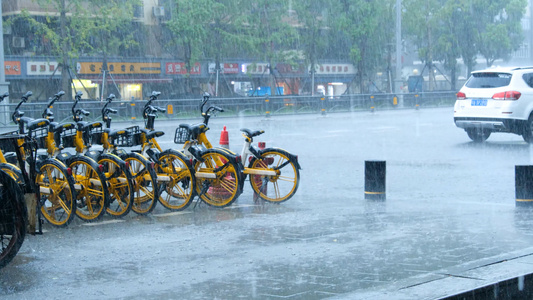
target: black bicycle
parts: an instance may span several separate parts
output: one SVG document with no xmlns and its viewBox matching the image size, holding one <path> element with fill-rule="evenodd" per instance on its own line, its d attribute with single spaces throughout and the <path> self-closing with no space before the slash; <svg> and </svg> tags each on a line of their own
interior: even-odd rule
<svg viewBox="0 0 533 300">
<path fill-rule="evenodd" d="M 22 245 L 26 235 L 27 211 L 24 199 L 24 193 L 20 187 L 11 176 L 0 169 L 0 251 L 0 268 L 5 267 L 15 257 Z"/>
</svg>

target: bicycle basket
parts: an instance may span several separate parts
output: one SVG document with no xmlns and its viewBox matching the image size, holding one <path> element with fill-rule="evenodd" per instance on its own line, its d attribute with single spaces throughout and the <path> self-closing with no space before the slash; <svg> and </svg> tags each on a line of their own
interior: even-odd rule
<svg viewBox="0 0 533 300">
<path fill-rule="evenodd" d="M 103 143 L 102 138 L 104 130 L 102 127 L 98 127 L 91 130 L 91 144 L 93 144 L 102 145 Z"/>
<path fill-rule="evenodd" d="M 4 133 L 0 134 L 0 149 L 1 149 L 3 153 L 12 152 L 17 152 L 18 146 L 18 139 L 24 138 L 24 136 L 23 135 L 19 135 L 17 131 L 13 131 L 13 132 Z"/>
<path fill-rule="evenodd" d="M 127 129 L 126 133 L 118 135 L 112 142 L 114 146 L 119 147 L 130 147 L 134 146 L 134 137 L 132 133 Z"/>
<path fill-rule="evenodd" d="M 48 128 L 46 127 L 42 128 L 40 128 L 33 130 L 33 136 L 35 139 L 37 143 L 37 147 L 41 149 L 42 149 L 46 148 L 46 141 L 48 134 Z"/>
<path fill-rule="evenodd" d="M 128 130 L 129 134 L 131 137 L 131 145 L 129 146 L 137 146 L 142 145 L 141 132 L 139 128 L 139 126 L 132 126 L 125 129 Z"/>
<path fill-rule="evenodd" d="M 188 141 L 189 141 L 191 137 L 190 134 L 189 130 L 187 128 L 179 127 L 178 127 L 175 132 L 174 143 L 179 144 L 184 144 Z"/>
<path fill-rule="evenodd" d="M 72 127 L 68 129 L 64 129 L 61 133 L 61 139 L 63 147 L 67 148 L 71 148 L 75 147 L 75 143 L 74 143 L 76 135 L 76 128 L 77 127 L 73 126 Z"/>
</svg>

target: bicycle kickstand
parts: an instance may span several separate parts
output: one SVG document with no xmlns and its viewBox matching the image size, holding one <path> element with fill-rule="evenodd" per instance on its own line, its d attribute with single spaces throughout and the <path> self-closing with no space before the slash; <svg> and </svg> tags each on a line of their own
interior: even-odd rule
<svg viewBox="0 0 533 300">
<path fill-rule="evenodd" d="M 207 192 L 210 186 L 210 184 L 207 180 L 202 183 L 202 189 L 199 195 L 198 194 L 199 201 L 196 202 L 193 208 L 194 209 L 195 209 L 199 202 L 203 201 L 201 197 L 203 195 Z"/>
</svg>

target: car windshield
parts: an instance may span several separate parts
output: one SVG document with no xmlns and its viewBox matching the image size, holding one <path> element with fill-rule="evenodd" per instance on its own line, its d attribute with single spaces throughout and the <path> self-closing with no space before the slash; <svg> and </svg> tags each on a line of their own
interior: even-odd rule
<svg viewBox="0 0 533 300">
<path fill-rule="evenodd" d="M 479 73 L 473 73 L 471 77 L 468 80 L 465 85 L 470 88 L 492 88 L 501 87 L 509 85 L 512 75 L 508 73 L 484 72 Z"/>
</svg>

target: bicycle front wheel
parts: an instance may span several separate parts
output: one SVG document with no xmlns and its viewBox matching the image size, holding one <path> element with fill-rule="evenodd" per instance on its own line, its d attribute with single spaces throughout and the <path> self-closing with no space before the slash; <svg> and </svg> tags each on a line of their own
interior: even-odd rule
<svg viewBox="0 0 533 300">
<path fill-rule="evenodd" d="M 157 203 L 158 192 L 157 191 L 157 176 L 151 162 L 146 159 L 145 157 L 137 153 L 133 152 L 121 156 L 124 161 L 128 162 L 129 166 L 129 170 L 133 178 L 134 192 L 134 197 L 132 209 L 134 212 L 140 215 L 144 215 L 153 211 Z"/>
<path fill-rule="evenodd" d="M 239 188 L 240 184 L 239 168 L 229 155 L 217 149 L 209 149 L 201 155 L 202 161 L 195 162 L 195 168 L 196 190 L 201 199 L 209 205 L 216 207 L 225 207 L 231 205 L 237 198 L 242 190 Z"/>
<path fill-rule="evenodd" d="M 67 172 L 67 168 L 61 161 L 48 159 L 39 163 L 38 172 L 34 181 L 40 190 L 40 199 L 39 203 L 42 216 L 51 224 L 58 227 L 63 227 L 68 225 L 73 219 L 76 213 L 75 194 L 74 182 L 72 177 Z"/>
<path fill-rule="evenodd" d="M 165 150 L 159 157 L 157 168 L 158 177 L 167 179 L 158 182 L 159 191 L 160 193 L 159 200 L 162 205 L 173 211 L 178 211 L 183 210 L 189 206 L 194 196 L 195 184 L 191 169 L 186 163 L 186 159 L 182 153 L 174 150 Z"/>
<path fill-rule="evenodd" d="M 16 256 L 22 245 L 26 234 L 27 212 L 23 193 L 20 187 L 10 175 L 0 169 L 0 269 L 6 266 Z"/>
<path fill-rule="evenodd" d="M 98 220 L 103 216 L 109 197 L 108 189 L 104 175 L 99 170 L 99 166 L 92 158 L 76 155 L 68 159 L 68 164 L 72 171 L 72 175 L 74 179 L 77 197 L 76 198 L 76 215 L 83 220 L 87 222 L 93 222 Z"/>
<path fill-rule="evenodd" d="M 254 191 L 258 196 L 267 201 L 279 203 L 288 200 L 296 193 L 300 179 L 299 170 L 295 163 L 291 160 L 288 152 L 278 149 L 269 149 L 261 154 L 260 159 L 254 158 L 249 164 L 249 168 L 260 173 L 262 172 L 266 174 L 250 175 L 250 183 Z"/>
<path fill-rule="evenodd" d="M 114 217 L 121 217 L 127 215 L 131 210 L 133 204 L 134 198 L 133 179 L 129 169 L 126 165 L 126 163 L 117 156 L 110 154 L 104 154 L 99 157 L 98 164 L 103 166 L 103 175 L 105 176 L 108 186 L 110 200 L 109 205 L 106 209 L 107 213 Z"/>
</svg>

